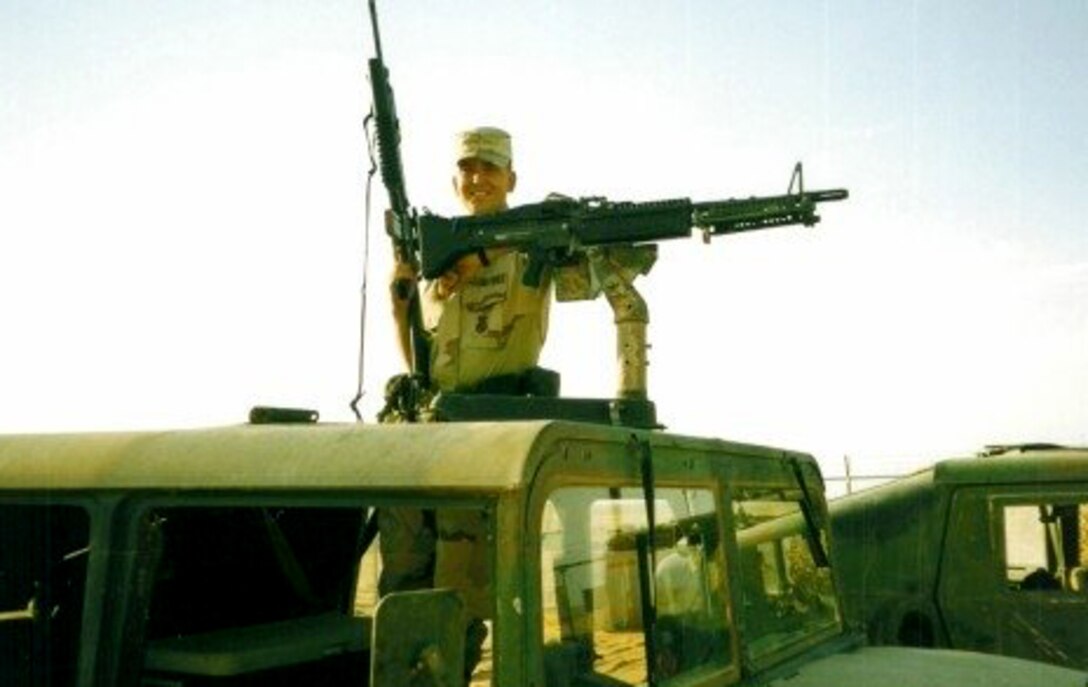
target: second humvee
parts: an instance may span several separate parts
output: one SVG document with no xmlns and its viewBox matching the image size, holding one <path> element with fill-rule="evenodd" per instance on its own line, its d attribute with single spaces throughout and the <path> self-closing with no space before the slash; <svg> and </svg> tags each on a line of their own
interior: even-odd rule
<svg viewBox="0 0 1088 687">
<path fill-rule="evenodd" d="M 1082 672 L 1005 657 L 891 647 L 868 648 L 844 626 L 830 561 L 827 511 L 818 466 L 807 454 L 614 426 L 539 421 L 400 425 L 251 425 L 171 432 L 0 436 L 0 683 L 17 687 L 123 687 L 295 685 L 462 685 L 467 600 L 483 601 L 489 638 L 471 684 L 546 687 L 604 685 L 963 686 L 980 685 L 1084 687 Z M 451 572 L 449 588 L 378 595 L 374 513 L 405 506 L 482 520 L 484 527 L 468 566 Z M 443 566 L 444 548 L 470 545 L 455 539 L 439 543 L 437 567 Z"/>
<path fill-rule="evenodd" d="M 836 562 L 847 619 L 865 627 L 872 643 L 968 649 L 1040 660 L 1085 669 L 1088 663 L 1088 450 L 1038 444 L 992 447 L 977 457 L 942 461 L 913 475 L 830 502 Z"/>
</svg>

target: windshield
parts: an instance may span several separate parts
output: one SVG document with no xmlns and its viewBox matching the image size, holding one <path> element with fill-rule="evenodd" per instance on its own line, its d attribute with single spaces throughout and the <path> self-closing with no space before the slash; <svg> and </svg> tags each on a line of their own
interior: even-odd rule
<svg viewBox="0 0 1088 687">
<path fill-rule="evenodd" d="M 583 684 L 634 685 L 647 683 L 649 658 L 652 654 L 655 678 L 663 682 L 688 673 L 726 670 L 733 662 L 732 623 L 728 607 L 724 562 L 714 494 L 708 489 L 662 488 L 655 490 L 652 547 L 648 530 L 647 504 L 643 490 L 635 488 L 571 487 L 554 491 L 547 503 L 542 521 L 541 546 L 544 657 L 549 685 Z M 653 627 L 653 649 L 647 647 L 647 627 Z"/>
<path fill-rule="evenodd" d="M 739 494 L 733 505 L 741 560 L 742 608 L 740 612 L 744 617 L 744 642 L 748 658 L 756 660 L 839 629 L 840 618 L 830 568 L 818 566 L 807 533 L 808 526 L 802 512 L 800 492 L 781 490 L 750 491 Z M 826 550 L 826 529 L 820 528 L 820 538 Z"/>
</svg>

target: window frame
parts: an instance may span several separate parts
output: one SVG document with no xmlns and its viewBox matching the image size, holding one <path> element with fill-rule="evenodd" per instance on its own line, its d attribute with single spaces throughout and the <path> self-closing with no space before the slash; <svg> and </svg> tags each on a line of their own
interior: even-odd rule
<svg viewBox="0 0 1088 687">
<path fill-rule="evenodd" d="M 636 461 L 632 461 L 627 446 L 586 441 L 562 445 L 539 470 L 526 500 L 525 531 L 525 581 L 529 605 L 524 617 L 525 641 L 536 650 L 529 653 L 538 657 L 537 664 L 529 667 L 530 673 L 539 675 L 540 684 L 544 684 L 543 652 L 544 648 L 544 597 L 541 546 L 545 507 L 553 493 L 563 488 L 616 488 L 643 491 Z M 710 459 L 715 456 L 704 452 L 670 446 L 651 446 L 655 490 L 667 488 L 705 490 L 711 494 L 716 514 L 715 518 L 721 537 L 716 556 L 723 576 L 722 610 L 725 614 L 731 660 L 727 665 L 702 667 L 677 674 L 663 683 L 698 687 L 736 683 L 740 680 L 742 659 L 736 615 L 732 555 L 736 550 L 730 527 L 732 523 L 722 477 L 717 474 Z"/>
<path fill-rule="evenodd" d="M 1031 507 L 1065 505 L 1078 505 L 1088 510 L 1088 484 L 1079 489 L 1073 485 L 1061 484 L 1050 488 L 1032 485 L 1009 487 L 1000 492 L 987 494 L 987 510 L 990 522 L 990 534 L 993 550 L 993 568 L 999 595 L 1021 597 L 1032 590 L 1013 589 L 1009 583 L 1008 540 L 1006 528 L 1006 509 L 1012 507 Z M 1088 603 L 1088 594 L 1067 588 L 1064 582 L 1061 589 L 1042 590 L 1056 600 L 1060 599 L 1070 603 Z"/>
<path fill-rule="evenodd" d="M 415 491 L 391 495 L 389 491 L 367 490 L 329 490 L 308 488 L 303 490 L 199 490 L 180 492 L 152 490 L 126 493 L 122 506 L 126 526 L 122 546 L 136 553 L 126 562 L 124 575 L 134 583 L 125 585 L 124 621 L 120 635 L 127 650 L 118 663 L 122 677 L 116 683 L 125 687 L 136 687 L 141 684 L 140 677 L 148 642 L 147 631 L 149 625 L 139 598 L 153 594 L 154 576 L 151 570 L 140 566 L 139 559 L 146 554 L 145 545 L 148 516 L 156 511 L 173 509 L 228 508 L 263 508 L 357 510 L 362 518 L 369 509 L 393 506 L 407 506 L 438 509 L 445 508 L 485 509 L 490 513 L 493 531 L 499 527 L 496 521 L 500 498 L 493 494 L 481 493 L 456 494 Z M 488 565 L 493 583 L 497 578 L 496 545 L 491 537 L 488 541 Z M 359 579 L 362 557 L 354 563 L 352 576 L 356 586 Z M 354 612 L 356 589 L 353 588 L 347 609 L 342 609 L 347 615 Z M 493 599 L 492 617 L 493 627 L 498 625 L 497 592 Z M 376 537 L 370 544 L 376 554 L 378 543 Z M 369 643 L 363 650 L 370 651 Z"/>
</svg>

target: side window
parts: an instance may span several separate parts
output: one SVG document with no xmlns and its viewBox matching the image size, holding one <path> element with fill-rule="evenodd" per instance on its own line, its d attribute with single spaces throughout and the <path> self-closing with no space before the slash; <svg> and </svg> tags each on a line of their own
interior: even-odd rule
<svg viewBox="0 0 1088 687">
<path fill-rule="evenodd" d="M 287 684 L 355 685 L 365 683 L 369 622 L 352 612 L 359 558 L 358 548 L 366 510 L 349 508 L 230 506 L 159 507 L 146 513 L 140 548 L 146 586 L 143 596 L 146 618 L 143 684 L 204 684 L 207 679 L 218 685 Z"/>
<path fill-rule="evenodd" d="M 89 517 L 83 509 L 69 506 L 0 505 L 0 673 L 3 677 L 3 684 L 15 687 L 66 687 L 74 685 L 77 662 L 89 548 Z"/>
<path fill-rule="evenodd" d="M 686 672 L 724 667 L 732 664 L 732 639 L 718 517 L 712 492 L 704 489 L 658 489 L 655 495 L 653 536 L 649 532 L 646 503 L 640 490 L 576 487 L 556 490 L 547 502 L 542 523 L 543 636 L 548 687 L 582 684 L 585 679 L 633 685 L 645 683 L 651 653 L 656 679 L 662 681 Z"/>
<path fill-rule="evenodd" d="M 740 610 L 745 626 L 745 644 L 752 657 L 757 659 L 838 627 L 839 613 L 829 567 L 818 567 L 813 551 L 814 539 L 826 550 L 826 533 L 821 531 L 814 536 L 801 510 L 800 494 L 791 494 L 781 490 L 740 492 L 733 504 L 741 561 L 741 596 L 744 604 Z"/>
<path fill-rule="evenodd" d="M 1053 502 L 1045 503 L 1007 505 L 1003 507 L 1005 576 L 1008 589 L 1022 591 L 1069 591 L 1088 594 L 1088 503 Z"/>
</svg>

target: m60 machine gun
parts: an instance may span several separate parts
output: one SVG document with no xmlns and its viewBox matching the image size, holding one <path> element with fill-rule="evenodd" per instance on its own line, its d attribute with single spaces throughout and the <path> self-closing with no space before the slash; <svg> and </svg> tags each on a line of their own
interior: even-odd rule
<svg viewBox="0 0 1088 687">
<path fill-rule="evenodd" d="M 425 213 L 419 219 L 422 273 L 425 278 L 434 278 L 451 269 L 459 256 L 489 248 L 508 247 L 527 253 L 532 263 L 525 280 L 528 285 L 537 285 L 544 265 L 562 265 L 574 263 L 587 248 L 599 246 L 648 243 L 668 239 L 690 237 L 695 229 L 701 230 L 706 243 L 714 236 L 796 224 L 812 226 L 821 220 L 816 213 L 817 203 L 847 199 L 849 193 L 844 189 L 804 191 L 802 164 L 797 162 L 786 195 L 694 203 L 686 198 L 644 202 L 615 202 L 599 197 L 576 199 L 555 195 L 542 202 L 491 215 L 447 218 Z"/>
<path fill-rule="evenodd" d="M 654 412 L 647 395 L 647 351 L 646 330 L 649 319 L 647 304 L 632 283 L 639 275 L 648 273 L 657 257 L 657 241 L 689 237 L 698 229 L 707 243 L 715 236 L 790 225 L 812 226 L 820 221 L 816 204 L 847 199 L 846 189 L 808 191 L 804 190 L 802 164 L 797 162 L 785 195 L 695 203 L 686 198 L 645 202 L 614 202 L 601 198 L 574 199 L 560 196 L 492 215 L 449 218 L 424 213 L 418 217 L 422 276 L 433 279 L 451 269 L 461 256 L 489 249 L 506 248 L 524 252 L 531 260 L 523 278 L 527 285 L 538 285 L 544 268 L 555 269 L 557 298 L 561 301 L 588 300 L 604 294 L 612 309 L 617 330 L 616 353 L 619 365 L 617 398 L 612 407 L 621 409 L 619 416 L 623 423 L 654 424 Z"/>
</svg>

